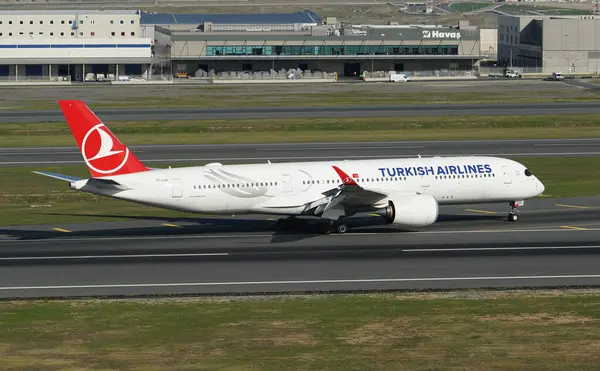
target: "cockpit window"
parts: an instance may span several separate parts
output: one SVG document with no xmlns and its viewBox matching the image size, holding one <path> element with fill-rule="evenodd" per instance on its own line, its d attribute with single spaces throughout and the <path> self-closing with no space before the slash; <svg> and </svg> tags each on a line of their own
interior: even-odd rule
<svg viewBox="0 0 600 371">
<path fill-rule="evenodd" d="M 526 168 L 524 172 L 527 177 L 533 176 L 532 175 L 532 173 L 527 169 Z"/>
</svg>

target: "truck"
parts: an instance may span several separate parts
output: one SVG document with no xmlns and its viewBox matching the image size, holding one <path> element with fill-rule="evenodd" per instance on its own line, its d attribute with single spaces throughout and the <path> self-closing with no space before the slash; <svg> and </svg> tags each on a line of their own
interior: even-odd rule
<svg viewBox="0 0 600 371">
<path fill-rule="evenodd" d="M 505 70 L 505 72 L 504 76 L 508 78 L 522 78 L 522 71 L 519 69 L 511 68 L 509 68 Z"/>
</svg>

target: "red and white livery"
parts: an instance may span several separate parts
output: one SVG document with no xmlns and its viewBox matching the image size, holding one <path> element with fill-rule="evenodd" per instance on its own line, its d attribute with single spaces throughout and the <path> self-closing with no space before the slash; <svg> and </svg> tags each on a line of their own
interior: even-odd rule
<svg viewBox="0 0 600 371">
<path fill-rule="evenodd" d="M 284 225 L 291 225 L 302 216 L 314 216 L 328 220 L 326 232 L 346 233 L 347 227 L 342 218 L 360 213 L 375 213 L 382 216 L 388 223 L 404 227 L 421 227 L 434 223 L 438 217 L 440 204 L 509 203 L 508 221 L 518 220 L 517 207 L 523 205 L 523 200 L 540 195 L 544 190 L 543 184 L 523 165 L 510 159 L 482 156 L 411 158 L 225 165 L 214 163 L 201 166 L 161 169 L 149 169 L 122 143 L 81 100 L 63 100 L 59 104 L 92 177 L 85 179 L 48 172 L 35 172 L 69 182 L 71 189 L 162 208 L 192 213 L 211 214 L 263 214 L 289 216 L 279 222 Z"/>
</svg>

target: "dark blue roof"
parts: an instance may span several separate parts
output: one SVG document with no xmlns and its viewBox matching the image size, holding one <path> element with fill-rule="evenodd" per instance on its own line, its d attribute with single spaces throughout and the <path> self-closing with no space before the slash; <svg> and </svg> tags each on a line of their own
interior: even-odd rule
<svg viewBox="0 0 600 371">
<path fill-rule="evenodd" d="M 195 24 L 199 25 L 205 22 L 210 22 L 218 24 L 283 24 L 306 23 L 314 23 L 321 24 L 321 18 L 316 14 L 308 9 L 297 13 L 247 14 L 179 14 L 151 13 L 141 12 L 141 24 Z"/>
</svg>

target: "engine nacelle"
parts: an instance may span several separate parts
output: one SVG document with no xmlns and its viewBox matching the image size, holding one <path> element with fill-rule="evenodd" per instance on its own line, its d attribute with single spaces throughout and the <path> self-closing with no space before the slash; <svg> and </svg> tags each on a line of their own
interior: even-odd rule
<svg viewBox="0 0 600 371">
<path fill-rule="evenodd" d="M 388 206 L 375 212 L 385 218 L 388 223 L 394 224 L 407 227 L 422 227 L 432 224 L 437 220 L 439 213 L 439 205 L 433 196 L 429 195 L 391 195 L 388 199 Z"/>
</svg>

